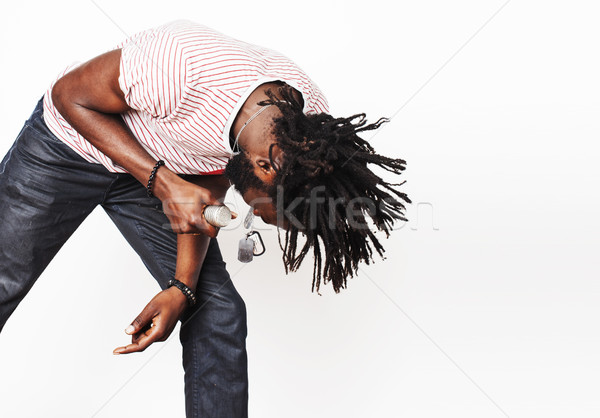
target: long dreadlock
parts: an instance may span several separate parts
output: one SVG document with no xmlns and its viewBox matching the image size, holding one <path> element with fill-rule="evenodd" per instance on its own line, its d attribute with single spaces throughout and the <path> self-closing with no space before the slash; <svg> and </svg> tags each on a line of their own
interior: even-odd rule
<svg viewBox="0 0 600 418">
<path fill-rule="evenodd" d="M 405 182 L 396 184 L 388 183 L 369 169 L 368 164 L 372 164 L 398 175 L 405 169 L 406 161 L 378 155 L 367 141 L 358 136 L 359 133 L 376 129 L 389 120 L 384 118 L 368 125 L 365 114 L 357 114 L 344 118 L 337 118 L 325 113 L 304 115 L 300 101 L 296 100 L 290 87 L 282 86 L 277 96 L 271 91 L 266 92 L 269 99 L 259 103 L 263 105 L 271 104 L 278 107 L 282 115 L 274 120 L 273 132 L 284 157 L 276 176 L 277 196 L 270 196 L 277 201 L 278 215 L 287 217 L 287 226 L 284 243 L 280 240 L 286 272 L 297 271 L 312 246 L 314 257 L 312 290 L 319 290 L 321 283 L 331 282 L 336 293 L 347 286 L 347 277 L 352 277 L 357 271 L 360 262 L 370 263 L 373 259 L 373 249 L 383 258 L 384 249 L 368 222 L 388 236 L 395 221 L 406 221 L 404 203 L 410 203 L 408 195 L 395 189 Z M 299 249 L 298 240 L 299 232 L 305 236 L 305 243 Z"/>
</svg>

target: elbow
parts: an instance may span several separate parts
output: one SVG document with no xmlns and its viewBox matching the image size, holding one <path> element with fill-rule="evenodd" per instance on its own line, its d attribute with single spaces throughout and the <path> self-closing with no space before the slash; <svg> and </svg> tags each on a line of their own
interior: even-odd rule
<svg viewBox="0 0 600 418">
<path fill-rule="evenodd" d="M 62 115 L 63 112 L 63 96 L 64 98 L 63 89 L 63 78 L 60 78 L 54 85 L 51 90 L 51 99 L 54 106 Z"/>
<path fill-rule="evenodd" d="M 66 87 L 67 82 L 65 81 L 65 77 L 63 76 L 56 82 L 52 88 L 51 92 L 51 96 L 52 102 L 60 114 L 64 115 L 66 106 L 68 99 L 67 100 L 68 95 L 66 91 Z"/>
<path fill-rule="evenodd" d="M 72 73 L 67 73 L 56 82 L 52 88 L 51 95 L 52 102 L 57 110 L 61 115 L 66 116 L 69 114 L 69 109 L 71 109 L 79 104 L 79 99 L 76 88 L 74 88 Z"/>
</svg>

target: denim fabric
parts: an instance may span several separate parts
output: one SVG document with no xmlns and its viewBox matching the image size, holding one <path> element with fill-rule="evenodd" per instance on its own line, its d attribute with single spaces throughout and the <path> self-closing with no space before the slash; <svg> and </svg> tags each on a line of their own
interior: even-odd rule
<svg viewBox="0 0 600 418">
<path fill-rule="evenodd" d="M 52 134 L 43 121 L 43 110 L 41 100 L 0 165 L 0 321 L 0 331 L 11 314 L 64 243 L 97 205 L 101 205 L 139 256 L 163 289 L 175 272 L 176 258 L 176 235 L 172 232 L 159 200 L 146 197 L 145 187 L 130 175 L 108 172 L 102 165 L 88 163 Z M 198 299 L 195 310 L 188 311 L 182 319 L 180 338 L 183 348 L 183 365 L 185 374 L 186 417 L 230 418 L 247 417 L 248 390 L 246 348 L 246 312 L 244 303 L 229 277 L 216 240 L 212 238 L 200 275 L 196 291 Z"/>
</svg>

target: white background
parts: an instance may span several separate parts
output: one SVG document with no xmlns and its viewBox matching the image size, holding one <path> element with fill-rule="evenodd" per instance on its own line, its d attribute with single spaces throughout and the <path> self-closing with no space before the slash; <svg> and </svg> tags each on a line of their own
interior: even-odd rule
<svg viewBox="0 0 600 418">
<path fill-rule="evenodd" d="M 298 62 L 324 90 L 335 116 L 364 112 L 372 118 L 396 115 L 371 141 L 379 152 L 408 160 L 405 188 L 415 203 L 409 210 L 410 222 L 386 240 L 387 259 L 365 267 L 339 296 L 328 289 L 320 296 L 310 292 L 311 270 L 285 277 L 274 230 L 265 231 L 268 253 L 248 266 L 235 260 L 239 229 L 221 232 L 220 243 L 234 282 L 247 303 L 249 322 L 250 417 L 595 417 L 600 414 L 599 241 L 598 153 L 600 96 L 598 3 L 512 0 L 496 15 L 504 1 L 302 1 L 235 1 L 223 2 L 98 0 L 5 2 L 0 7 L 0 150 L 4 155 L 50 81 L 69 63 L 88 59 L 116 45 L 128 34 L 179 18 L 194 19 L 240 39 L 277 49 Z M 112 349 L 128 342 L 123 330 L 159 288 L 101 210 L 95 211 L 75 233 L 9 320 L 0 337 L 0 417 L 183 417 L 183 375 L 177 331 L 169 341 L 136 355 L 113 357 Z M 245 213 L 242 200 L 230 194 L 229 203 Z"/>
</svg>

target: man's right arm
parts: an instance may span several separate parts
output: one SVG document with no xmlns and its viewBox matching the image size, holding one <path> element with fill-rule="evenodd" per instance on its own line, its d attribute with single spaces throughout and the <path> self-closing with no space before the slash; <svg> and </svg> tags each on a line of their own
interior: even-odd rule
<svg viewBox="0 0 600 418">
<path fill-rule="evenodd" d="M 101 55 L 87 62 L 68 73 L 58 80 L 52 90 L 52 100 L 56 108 L 74 129 L 114 162 L 125 169 L 145 186 L 156 161 L 141 145 L 119 115 L 131 110 L 126 101 L 118 82 L 120 67 L 121 50 L 117 49 Z M 162 201 L 175 232 L 180 233 L 201 232 L 212 237 L 216 236 L 217 230 L 206 222 L 201 213 L 205 205 L 220 204 L 209 191 L 184 180 L 165 167 L 161 167 L 157 173 L 152 192 Z"/>
</svg>

